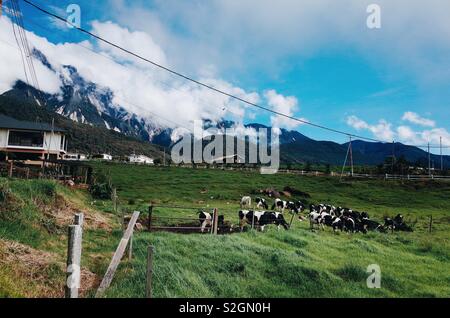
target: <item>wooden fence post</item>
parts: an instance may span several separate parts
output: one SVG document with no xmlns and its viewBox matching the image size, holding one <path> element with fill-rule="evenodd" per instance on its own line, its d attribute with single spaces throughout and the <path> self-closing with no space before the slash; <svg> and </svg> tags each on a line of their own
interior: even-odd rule
<svg viewBox="0 0 450 318">
<path fill-rule="evenodd" d="M 102 296 L 105 291 L 110 285 L 119 264 L 119 263 L 123 256 L 125 251 L 133 232 L 135 225 L 140 213 L 139 211 L 135 211 L 132 216 L 128 224 L 128 226 L 123 237 L 122 238 L 115 252 L 106 272 L 100 285 L 97 291 L 95 296 L 96 298 Z"/>
<path fill-rule="evenodd" d="M 10 161 L 9 169 L 8 174 L 9 178 L 12 178 L 13 172 L 13 161 Z"/>
<path fill-rule="evenodd" d="M 153 259 L 154 249 L 153 245 L 148 247 L 147 256 L 147 264 L 146 283 L 146 297 L 148 298 L 153 298 L 152 287 L 153 265 Z"/>
<path fill-rule="evenodd" d="M 214 213 L 213 230 L 213 234 L 216 235 L 217 235 L 218 229 L 218 212 L 217 208 L 214 209 Z"/>
<path fill-rule="evenodd" d="M 292 215 L 289 226 L 290 228 L 292 225 L 293 221 L 295 214 L 296 213 L 292 213 Z"/>
<path fill-rule="evenodd" d="M 430 216 L 429 229 L 429 233 L 433 232 L 432 231 L 432 225 L 433 219 L 431 214 Z"/>
<path fill-rule="evenodd" d="M 74 219 L 74 225 L 80 225 L 82 228 L 84 224 L 84 214 L 82 213 L 77 213 L 79 214 L 75 214 Z"/>
<path fill-rule="evenodd" d="M 152 203 L 149 207 L 148 212 L 149 213 L 148 218 L 148 231 L 151 232 L 152 220 L 153 206 Z"/>
<path fill-rule="evenodd" d="M 83 212 L 75 215 L 74 225 L 70 225 L 69 229 L 68 252 L 67 257 L 66 281 L 65 292 L 65 298 L 78 298 L 78 290 L 80 286 L 80 278 L 81 270 L 80 266 L 81 260 L 82 238 L 82 228 L 84 220 Z"/>
<path fill-rule="evenodd" d="M 253 231 L 254 227 L 255 213 L 255 211 L 253 211 L 252 218 L 252 226 L 251 228 Z"/>
</svg>

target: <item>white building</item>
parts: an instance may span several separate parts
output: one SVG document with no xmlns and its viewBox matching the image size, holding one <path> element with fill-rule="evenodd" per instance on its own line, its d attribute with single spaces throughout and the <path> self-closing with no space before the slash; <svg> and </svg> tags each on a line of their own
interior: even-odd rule
<svg viewBox="0 0 450 318">
<path fill-rule="evenodd" d="M 112 155 L 108 154 L 97 154 L 99 155 L 95 155 L 91 158 L 96 159 L 98 159 L 108 161 L 112 161 Z"/>
<path fill-rule="evenodd" d="M 130 163 L 145 164 L 152 165 L 154 164 L 154 160 L 144 155 L 139 155 L 133 154 L 127 157 Z"/>
<path fill-rule="evenodd" d="M 87 156 L 85 154 L 73 153 L 68 153 L 64 156 L 64 160 L 73 161 L 83 161 L 87 159 Z"/>
<path fill-rule="evenodd" d="M 20 121 L 8 116 L 0 115 L 0 161 L 5 160 L 18 160 L 26 162 L 30 164 L 41 164 L 43 159 L 57 160 L 62 159 L 67 151 L 67 139 L 64 130 L 46 123 L 42 123 L 25 121 Z"/>
</svg>

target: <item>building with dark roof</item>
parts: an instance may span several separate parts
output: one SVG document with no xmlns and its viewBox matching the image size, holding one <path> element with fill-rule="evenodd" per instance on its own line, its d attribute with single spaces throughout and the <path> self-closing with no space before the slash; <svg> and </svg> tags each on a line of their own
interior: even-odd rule
<svg viewBox="0 0 450 318">
<path fill-rule="evenodd" d="M 67 150 L 67 139 L 64 130 L 47 123 L 42 123 L 26 121 L 20 121 L 8 116 L 0 115 L 0 160 L 4 161 L 13 160 L 19 160 L 31 164 L 36 163 L 42 163 L 42 159 L 49 159 L 53 160 L 62 159 Z"/>
</svg>

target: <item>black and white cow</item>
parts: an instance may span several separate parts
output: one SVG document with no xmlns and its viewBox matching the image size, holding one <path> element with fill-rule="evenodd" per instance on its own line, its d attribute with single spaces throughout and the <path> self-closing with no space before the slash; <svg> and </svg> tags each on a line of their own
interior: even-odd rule
<svg viewBox="0 0 450 318">
<path fill-rule="evenodd" d="M 310 225 L 310 229 L 312 230 L 314 229 L 314 225 L 320 225 L 321 218 L 321 214 L 318 212 L 314 210 L 309 214 Z"/>
<path fill-rule="evenodd" d="M 207 225 L 208 226 L 212 226 L 213 220 L 214 212 L 209 213 L 202 210 L 202 211 L 199 212 L 199 220 L 201 227 L 201 232 L 203 233 Z M 223 226 L 224 222 L 224 217 L 223 215 L 219 215 L 218 218 L 218 224 L 219 226 Z"/>
<path fill-rule="evenodd" d="M 289 201 L 291 202 L 287 202 L 286 207 L 291 213 L 293 213 L 298 214 L 302 212 L 305 208 L 304 204 L 300 201 L 294 201 L 296 202 Z"/>
<path fill-rule="evenodd" d="M 300 213 L 304 211 L 305 209 L 306 208 L 304 203 L 300 201 L 296 201 L 295 204 L 295 206 L 298 211 L 298 213 Z"/>
<path fill-rule="evenodd" d="M 256 208 L 259 209 L 266 209 L 266 211 L 269 207 L 265 199 L 263 198 L 257 197 L 256 199 L 255 197 Z"/>
<path fill-rule="evenodd" d="M 283 226 L 286 230 L 289 229 L 289 225 L 285 220 L 282 214 L 278 212 L 266 211 L 239 210 L 239 214 L 240 226 L 242 231 L 245 224 L 253 224 L 260 227 L 261 231 L 264 231 L 265 226 L 272 224 L 279 226 L 277 227 Z"/>
<path fill-rule="evenodd" d="M 282 212 L 283 214 L 284 210 L 285 209 L 286 209 L 288 205 L 288 202 L 277 198 L 274 202 L 271 209 L 274 210 L 276 209 Z"/>
<path fill-rule="evenodd" d="M 363 218 L 362 221 L 363 226 L 365 230 L 377 231 L 381 232 L 385 232 L 385 227 L 377 221 L 371 220 L 368 218 Z"/>
<path fill-rule="evenodd" d="M 408 225 L 404 222 L 403 217 L 401 214 L 398 214 L 397 216 L 392 219 L 390 218 L 385 218 L 385 224 L 384 226 L 388 229 L 399 231 L 413 232 L 411 231 L 413 231 L 412 227 Z"/>
</svg>

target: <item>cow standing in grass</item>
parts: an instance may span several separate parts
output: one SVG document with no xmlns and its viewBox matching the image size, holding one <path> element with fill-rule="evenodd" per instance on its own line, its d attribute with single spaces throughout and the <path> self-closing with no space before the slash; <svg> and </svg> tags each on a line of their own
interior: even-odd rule
<svg viewBox="0 0 450 318">
<path fill-rule="evenodd" d="M 285 220 L 282 214 L 278 212 L 266 211 L 241 210 L 240 210 L 238 214 L 239 216 L 241 231 L 242 231 L 245 224 L 249 223 L 260 227 L 261 231 L 264 231 L 265 226 L 268 225 L 273 224 L 278 226 L 278 228 L 283 227 L 287 230 L 289 227 L 288 223 Z"/>
<path fill-rule="evenodd" d="M 202 234 L 207 226 L 211 227 L 213 223 L 214 213 L 215 212 L 209 213 L 204 211 L 200 211 L 199 214 L 199 220 L 201 227 Z M 218 218 L 218 226 L 223 226 L 224 222 L 224 217 L 223 215 L 219 215 Z"/>
<path fill-rule="evenodd" d="M 255 197 L 256 208 L 259 209 L 265 209 L 267 210 L 269 208 L 267 202 L 264 198 L 257 197 L 256 199 Z"/>
<path fill-rule="evenodd" d="M 249 196 L 243 196 L 241 199 L 240 204 L 240 208 L 242 209 L 247 208 L 251 208 L 251 197 Z"/>
<path fill-rule="evenodd" d="M 284 209 L 286 209 L 288 205 L 288 202 L 277 198 L 274 202 L 271 209 L 273 210 L 277 209 L 275 210 L 281 211 L 282 214 L 284 211 Z"/>
</svg>

